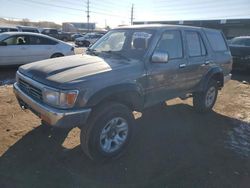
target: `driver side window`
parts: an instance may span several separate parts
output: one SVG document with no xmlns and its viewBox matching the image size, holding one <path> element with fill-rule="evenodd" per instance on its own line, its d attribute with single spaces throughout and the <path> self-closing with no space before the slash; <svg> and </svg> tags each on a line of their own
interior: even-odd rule
<svg viewBox="0 0 250 188">
<path fill-rule="evenodd" d="M 168 53 L 169 57 L 169 59 L 173 59 L 182 58 L 183 56 L 183 50 L 182 43 L 181 32 L 179 31 L 173 30 L 175 31 L 165 31 L 162 36 L 156 48 L 156 51 Z"/>
</svg>

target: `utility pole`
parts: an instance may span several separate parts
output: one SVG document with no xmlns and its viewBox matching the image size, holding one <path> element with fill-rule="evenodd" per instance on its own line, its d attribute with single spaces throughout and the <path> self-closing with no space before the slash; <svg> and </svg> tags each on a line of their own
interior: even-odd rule
<svg viewBox="0 0 250 188">
<path fill-rule="evenodd" d="M 89 4 L 90 4 L 89 0 L 87 0 L 87 32 L 89 32 L 89 22 L 90 14 L 89 16 L 90 11 L 89 10 Z"/>
<path fill-rule="evenodd" d="M 131 25 L 133 25 L 134 15 L 134 4 L 132 4 L 131 11 L 131 21 L 130 19 Z"/>
</svg>

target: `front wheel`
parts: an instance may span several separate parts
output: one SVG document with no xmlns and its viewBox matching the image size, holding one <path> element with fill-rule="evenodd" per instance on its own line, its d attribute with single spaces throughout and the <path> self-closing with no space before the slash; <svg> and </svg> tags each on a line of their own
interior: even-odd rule
<svg viewBox="0 0 250 188">
<path fill-rule="evenodd" d="M 216 101 L 218 93 L 218 86 L 216 80 L 210 80 L 205 91 L 201 92 L 194 93 L 193 101 L 193 105 L 196 110 L 196 111 L 201 112 L 206 112 L 211 111 Z"/>
<path fill-rule="evenodd" d="M 117 103 L 105 103 L 96 109 L 91 116 L 87 127 L 82 127 L 80 136 L 81 146 L 84 152 L 92 159 L 96 161 L 101 161 L 115 157 L 120 156 L 126 148 L 128 144 L 132 134 L 132 130 L 134 121 L 134 118 L 131 111 L 125 105 Z"/>
</svg>

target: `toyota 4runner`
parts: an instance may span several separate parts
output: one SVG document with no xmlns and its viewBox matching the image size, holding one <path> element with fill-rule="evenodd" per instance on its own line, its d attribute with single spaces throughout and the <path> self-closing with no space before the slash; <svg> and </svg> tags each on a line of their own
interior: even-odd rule
<svg viewBox="0 0 250 188">
<path fill-rule="evenodd" d="M 29 109 L 41 118 L 42 122 L 52 126 L 68 128 L 77 126 L 81 128 L 81 146 L 86 154 L 93 160 L 101 160 L 114 157 L 122 153 L 127 146 L 133 131 L 134 122 L 133 111 L 142 111 L 146 108 L 176 97 L 184 98 L 193 96 L 193 107 L 200 112 L 206 112 L 211 110 L 215 103 L 218 92 L 231 77 L 232 58 L 223 34 L 217 30 L 185 26 L 163 25 L 145 25 L 139 26 L 123 27 L 111 30 L 100 39 L 83 54 L 41 61 L 21 66 L 17 72 L 17 79 L 14 85 L 14 91 L 21 107 Z"/>
</svg>

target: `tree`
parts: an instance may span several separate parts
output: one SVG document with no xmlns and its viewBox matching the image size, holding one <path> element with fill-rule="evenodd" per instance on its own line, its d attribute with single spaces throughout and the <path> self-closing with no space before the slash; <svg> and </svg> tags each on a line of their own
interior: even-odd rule
<svg viewBox="0 0 250 188">
<path fill-rule="evenodd" d="M 20 24 L 24 26 L 29 26 L 30 24 L 30 20 L 26 18 L 24 18 L 24 20 L 23 18 L 21 22 L 20 20 Z"/>
</svg>

